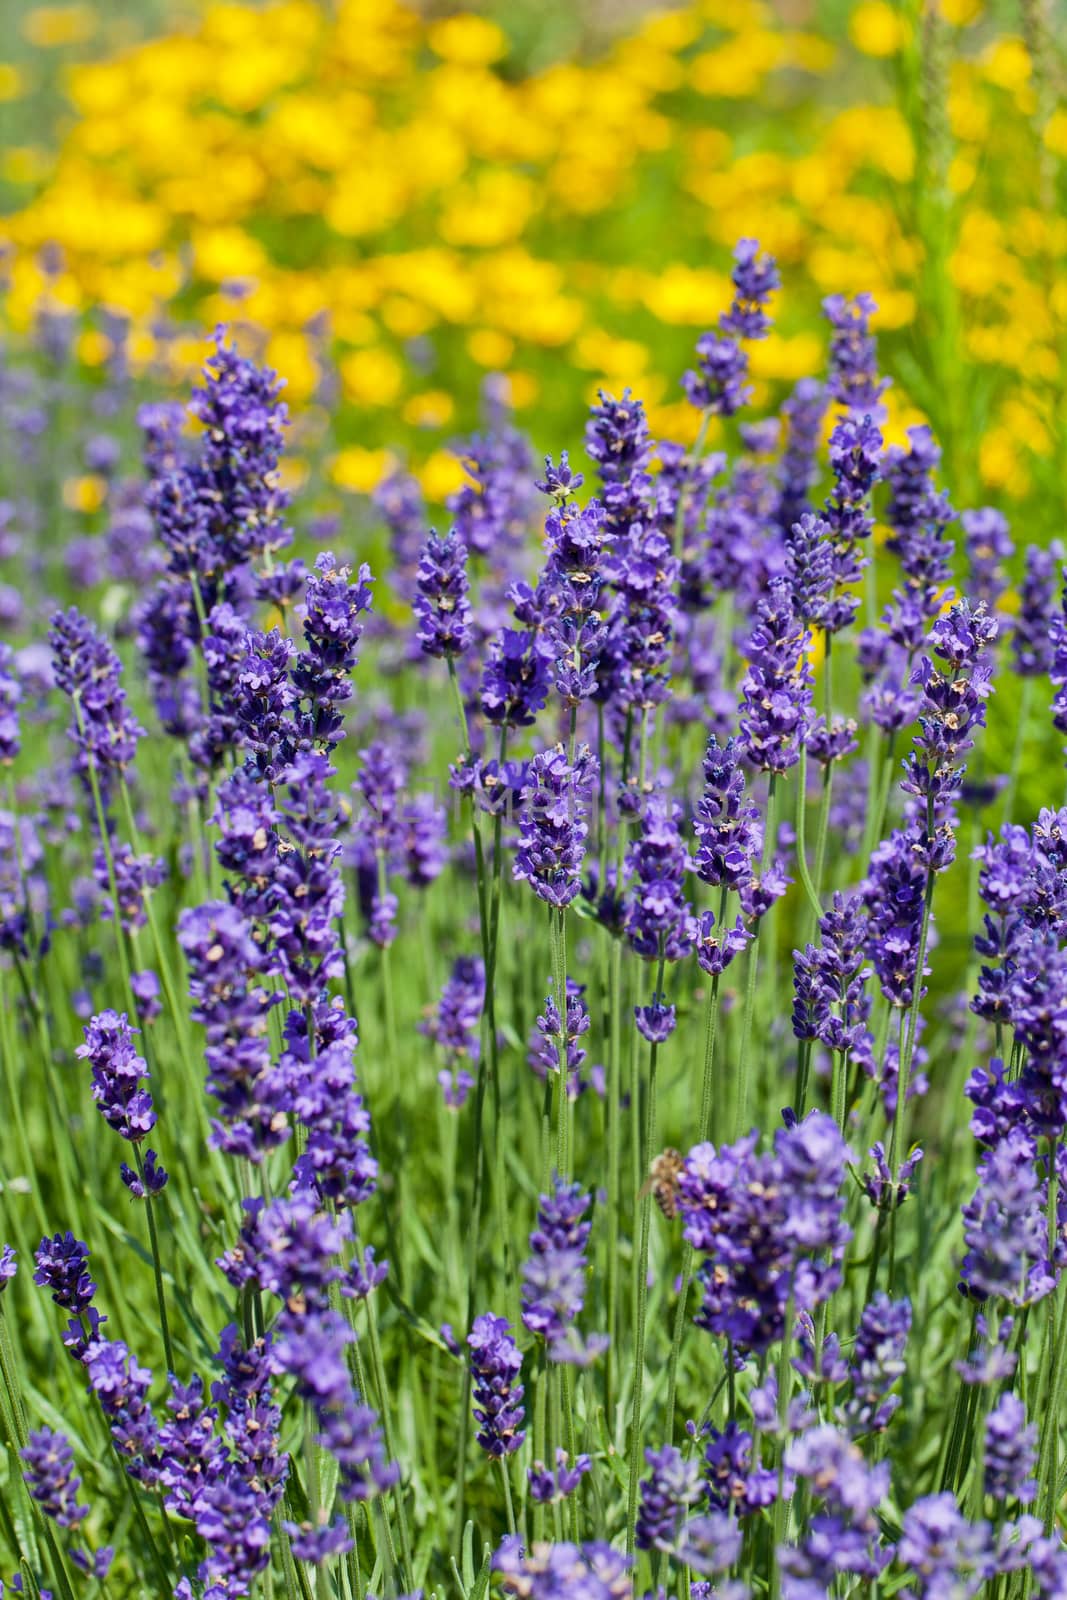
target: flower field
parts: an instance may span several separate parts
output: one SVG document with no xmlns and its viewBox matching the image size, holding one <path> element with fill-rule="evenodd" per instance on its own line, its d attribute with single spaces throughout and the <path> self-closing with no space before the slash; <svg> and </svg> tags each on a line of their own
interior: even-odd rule
<svg viewBox="0 0 1067 1600">
<path fill-rule="evenodd" d="M 0 787 L 0 1592 L 47 1600 L 431 1600 L 892 1600 L 1063 1600 L 1067 1595 L 1067 607 L 1063 547 L 1067 452 L 1063 61 L 1054 7 L 953 0 L 456 10 L 370 0 L 261 5 L 21 7 L 0 63 Z"/>
</svg>

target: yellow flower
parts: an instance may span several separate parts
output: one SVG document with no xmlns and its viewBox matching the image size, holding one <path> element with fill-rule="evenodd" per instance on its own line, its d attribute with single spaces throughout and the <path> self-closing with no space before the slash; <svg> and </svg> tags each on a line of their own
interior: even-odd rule
<svg viewBox="0 0 1067 1600">
<path fill-rule="evenodd" d="M 14 64 L 6 62 L 0 62 L 0 102 L 6 102 L 16 99 L 25 91 L 25 81 L 22 74 Z"/>
<path fill-rule="evenodd" d="M 91 37 L 96 28 L 96 17 L 91 7 L 83 4 L 38 7 L 28 12 L 22 26 L 23 35 L 30 44 L 38 48 L 58 48 L 83 43 Z"/>
<path fill-rule="evenodd" d="M 448 451 L 439 450 L 434 452 L 415 470 L 415 475 L 430 503 L 441 506 L 447 498 L 461 488 L 468 479 L 460 461 Z"/>
<path fill-rule="evenodd" d="M 62 488 L 63 503 L 68 509 L 90 515 L 103 505 L 107 491 L 107 480 L 100 475 L 88 474 L 65 479 Z"/>
<path fill-rule="evenodd" d="M 1017 447 L 1008 430 L 1002 427 L 996 427 L 989 430 L 982 440 L 979 449 L 979 468 L 983 481 L 990 489 L 1001 490 L 1013 494 L 1024 494 L 1029 487 L 1031 477 L 1019 455 Z"/>
<path fill-rule="evenodd" d="M 537 401 L 540 393 L 540 382 L 533 373 L 512 370 L 507 375 L 509 404 L 517 411 L 527 409 Z"/>
<path fill-rule="evenodd" d="M 982 0 L 940 0 L 940 10 L 946 21 L 955 26 L 966 26 L 978 19 L 983 9 Z"/>
<path fill-rule="evenodd" d="M 577 365 L 589 370 L 603 374 L 610 372 L 628 374 L 627 382 L 633 383 L 638 381 L 647 368 L 649 360 L 649 351 L 635 340 L 617 338 L 597 328 L 587 332 L 578 339 L 573 358 Z"/>
<path fill-rule="evenodd" d="M 103 332 L 97 329 L 88 328 L 80 333 L 76 342 L 77 357 L 85 366 L 98 367 L 104 364 L 112 350 L 111 342 Z"/>
<path fill-rule="evenodd" d="M 7 147 L 0 158 L 0 170 L 9 182 L 19 185 L 30 185 L 41 181 L 49 171 L 50 161 L 47 152 L 36 146 L 12 146 Z"/>
<path fill-rule="evenodd" d="M 648 308 L 659 320 L 674 325 L 703 327 L 712 325 L 720 310 L 729 302 L 732 291 L 728 274 L 706 269 L 691 268 L 680 263 L 671 263 L 658 274 L 649 276 L 642 286 L 641 297 Z"/>
<path fill-rule="evenodd" d="M 332 481 L 340 487 L 349 491 L 367 493 L 374 489 L 388 473 L 394 464 L 388 453 L 383 449 L 375 449 L 353 446 L 340 451 L 330 464 L 329 475 Z"/>
<path fill-rule="evenodd" d="M 740 34 L 711 51 L 696 56 L 691 63 L 690 81 L 694 89 L 705 95 L 733 98 L 743 98 L 756 94 L 769 72 L 784 59 L 785 46 L 781 36 L 760 30 Z"/>
<path fill-rule="evenodd" d="M 506 53 L 507 43 L 504 33 L 496 24 L 488 19 L 467 13 L 452 16 L 434 24 L 428 29 L 427 38 L 430 47 L 441 59 L 468 65 L 484 65 L 497 60 Z"/>
<path fill-rule="evenodd" d="M 523 231 L 535 207 L 537 195 L 531 182 L 519 174 L 501 169 L 489 169 L 478 173 L 472 182 L 459 186 L 440 219 L 439 230 L 443 239 L 451 245 L 498 246 L 517 239 Z"/>
<path fill-rule="evenodd" d="M 397 357 L 385 348 L 379 346 L 349 353 L 341 359 L 340 367 L 345 397 L 355 404 L 370 407 L 390 404 L 398 398 L 403 385 L 403 369 Z"/>
<path fill-rule="evenodd" d="M 319 380 L 319 372 L 305 335 L 294 332 L 275 332 L 269 340 L 265 353 L 266 363 L 284 378 L 286 386 L 286 399 L 291 403 L 297 403 L 308 399 L 313 393 Z"/>
<path fill-rule="evenodd" d="M 228 279 L 255 277 L 267 267 L 267 256 L 262 246 L 251 235 L 236 227 L 216 226 L 192 229 L 191 240 L 196 268 L 200 275 L 212 282 L 222 282 Z"/>
<path fill-rule="evenodd" d="M 1005 36 L 992 44 L 983 55 L 983 72 L 988 81 L 1011 92 L 1017 92 L 1028 85 L 1030 77 L 1031 67 L 1029 55 L 1023 40 L 1014 36 Z"/>
<path fill-rule="evenodd" d="M 819 331 L 806 331 L 787 337 L 773 329 L 768 337 L 752 346 L 750 364 L 753 377 L 781 380 L 792 382 L 817 370 L 823 357 L 825 340 Z"/>
<path fill-rule="evenodd" d="M 411 397 L 406 403 L 402 413 L 404 420 L 414 426 L 422 428 L 441 428 L 451 421 L 454 411 L 454 402 L 450 394 L 441 390 L 431 390 Z"/>
<path fill-rule="evenodd" d="M 479 329 L 473 331 L 467 336 L 466 347 L 472 359 L 479 365 L 488 369 L 499 369 L 505 367 L 511 358 L 514 348 L 514 341 L 503 334 L 491 329 Z"/>
<path fill-rule="evenodd" d="M 850 38 L 860 51 L 874 57 L 890 57 L 901 49 L 906 42 L 908 33 L 907 24 L 898 7 L 885 0 L 864 0 L 850 13 L 848 27 Z"/>
</svg>

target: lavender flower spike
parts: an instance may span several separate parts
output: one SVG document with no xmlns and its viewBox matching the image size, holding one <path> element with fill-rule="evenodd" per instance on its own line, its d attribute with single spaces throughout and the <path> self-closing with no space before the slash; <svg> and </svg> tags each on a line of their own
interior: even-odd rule
<svg viewBox="0 0 1067 1600">
<path fill-rule="evenodd" d="M 577 896 L 581 887 L 581 869 L 588 832 L 588 806 L 598 764 L 586 744 L 579 747 L 572 766 L 561 744 L 532 758 L 522 793 L 519 821 L 520 837 L 513 869 L 515 879 L 527 881 L 541 899 L 561 910 Z"/>
<path fill-rule="evenodd" d="M 512 1337 L 507 1320 L 486 1313 L 476 1319 L 468 1338 L 471 1368 L 474 1384 L 474 1415 L 480 1426 L 478 1442 L 491 1457 L 498 1458 L 514 1453 L 523 1445 L 525 1435 L 522 1429 L 525 1415 L 522 1403 L 524 1390 L 517 1380 L 522 1368 L 522 1358 Z"/>
</svg>

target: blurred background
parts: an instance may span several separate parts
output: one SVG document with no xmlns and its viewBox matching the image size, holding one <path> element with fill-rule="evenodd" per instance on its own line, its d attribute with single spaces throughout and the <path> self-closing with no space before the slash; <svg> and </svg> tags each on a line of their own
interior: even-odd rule
<svg viewBox="0 0 1067 1600">
<path fill-rule="evenodd" d="M 47 6 L 4 0 L 0 63 L 0 239 L 8 341 L 28 337 L 42 310 L 66 313 L 77 368 L 90 385 L 121 346 L 135 381 L 183 394 L 204 355 L 203 331 L 224 320 L 285 375 L 298 424 L 287 472 L 326 511 L 372 488 L 401 460 L 437 503 L 463 479 L 449 444 L 474 426 L 485 375 L 506 372 L 519 421 L 543 450 L 579 445 L 586 406 L 599 385 L 645 398 L 654 433 L 691 438 L 697 419 L 678 387 L 694 342 L 727 302 L 729 253 L 738 236 L 754 235 L 779 258 L 783 277 L 773 336 L 753 349 L 757 407 L 777 405 L 798 378 L 825 368 L 824 295 L 871 291 L 890 389 L 888 437 L 925 417 L 939 434 L 954 502 L 1000 504 L 1026 541 L 1060 534 L 1067 497 L 1066 8 L 1053 0 L 982 4 L 982 0 L 702 0 L 668 7 L 629 0 L 517 0 L 466 8 L 378 0 L 277 0 L 268 4 L 114 0 Z M 63 501 L 89 520 L 105 494 L 92 473 L 66 464 Z"/>
</svg>

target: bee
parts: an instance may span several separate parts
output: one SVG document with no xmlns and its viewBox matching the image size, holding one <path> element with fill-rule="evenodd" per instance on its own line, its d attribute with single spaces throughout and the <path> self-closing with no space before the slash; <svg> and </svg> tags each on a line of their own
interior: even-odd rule
<svg viewBox="0 0 1067 1600">
<path fill-rule="evenodd" d="M 661 1212 L 668 1221 L 673 1220 L 677 1213 L 678 1189 L 678 1178 L 684 1166 L 684 1157 L 677 1149 L 669 1147 L 653 1159 L 650 1165 L 649 1176 L 641 1191 L 642 1197 L 650 1193 Z"/>
</svg>

